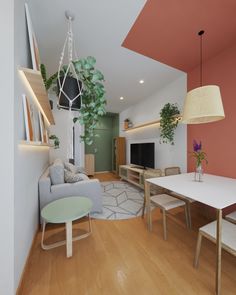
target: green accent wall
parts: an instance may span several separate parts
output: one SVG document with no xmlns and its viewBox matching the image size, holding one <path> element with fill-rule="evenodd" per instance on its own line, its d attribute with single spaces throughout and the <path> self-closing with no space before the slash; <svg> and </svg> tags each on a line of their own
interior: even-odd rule
<svg viewBox="0 0 236 295">
<path fill-rule="evenodd" d="M 97 137 L 95 137 L 94 142 L 91 146 L 85 145 L 85 154 L 95 154 L 95 172 L 108 171 L 112 171 L 112 138 L 119 136 L 119 114 L 108 113 L 104 116 L 100 118 L 95 130 L 95 134 L 100 135 Z"/>
</svg>

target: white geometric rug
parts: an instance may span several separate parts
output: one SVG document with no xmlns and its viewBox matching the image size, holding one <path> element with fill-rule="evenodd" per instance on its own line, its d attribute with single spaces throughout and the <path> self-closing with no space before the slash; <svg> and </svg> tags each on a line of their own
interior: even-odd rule
<svg viewBox="0 0 236 295">
<path fill-rule="evenodd" d="M 141 189 L 126 182 L 120 181 L 112 181 L 108 182 L 101 182 L 103 193 L 103 213 L 95 213 L 90 216 L 96 219 L 106 219 L 110 220 L 127 219 L 136 217 L 141 216 L 142 212 L 144 197 L 144 191 Z"/>
</svg>

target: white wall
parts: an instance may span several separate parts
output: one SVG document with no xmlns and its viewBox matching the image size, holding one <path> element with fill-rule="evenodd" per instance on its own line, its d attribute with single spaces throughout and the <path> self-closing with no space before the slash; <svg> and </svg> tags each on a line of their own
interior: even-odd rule
<svg viewBox="0 0 236 295">
<path fill-rule="evenodd" d="M 50 97 L 53 101 L 53 113 L 56 125 L 51 125 L 49 129 L 51 135 L 54 134 L 59 138 L 60 142 L 60 148 L 58 149 L 50 148 L 50 163 L 52 163 L 56 158 L 60 158 L 64 160 L 64 161 L 68 161 L 67 157 L 68 135 L 68 120 L 72 120 L 69 116 L 69 111 L 62 109 L 58 110 L 57 105 L 57 99 L 55 94 L 50 94 Z M 75 127 L 75 164 L 82 167 L 84 166 L 84 143 L 81 143 L 80 136 L 83 132 L 83 128 L 78 122 L 74 125 Z M 72 112 L 72 118 L 78 116 L 78 112 Z"/>
<path fill-rule="evenodd" d="M 31 57 L 29 51 L 24 5 L 25 0 L 15 0 L 14 31 L 14 36 L 15 80 L 14 109 L 14 120 L 15 130 L 14 139 L 15 143 L 14 156 L 14 201 L 15 205 L 14 212 L 14 264 L 14 283 L 15 291 L 18 286 L 27 257 L 35 234 L 38 227 L 38 179 L 48 165 L 49 159 L 49 147 L 42 147 L 24 146 L 19 144 L 20 141 L 25 138 L 25 133 L 23 112 L 22 103 L 22 93 L 27 93 L 30 99 L 29 93 L 22 80 L 18 70 L 17 71 L 18 66 L 28 67 L 31 66 Z M 5 158 L 9 160 L 9 156 Z"/>
<path fill-rule="evenodd" d="M 155 142 L 155 168 L 159 168 L 162 169 L 169 166 L 180 166 L 182 172 L 186 172 L 187 158 L 187 137 L 186 126 L 180 123 L 175 134 L 175 145 L 165 144 L 159 144 L 160 136 L 160 132 L 159 127 L 155 125 L 126 132 L 123 131 L 123 121 L 127 118 L 129 118 L 135 126 L 136 125 L 161 118 L 159 114 L 162 108 L 167 102 L 174 103 L 178 103 L 179 108 L 182 109 L 184 98 L 186 94 L 187 88 L 186 74 L 183 73 L 179 78 L 150 97 L 120 113 L 120 136 L 125 136 L 127 140 L 126 147 L 127 162 L 129 165 L 130 149 L 130 143 L 141 142 Z"/>
<path fill-rule="evenodd" d="M 1 61 L 0 82 L 1 80 L 1 99 L 0 118 L 1 140 L 0 150 L 1 158 L 1 167 L 0 171 L 1 187 L 0 200 L 1 204 L 0 225 L 0 234 L 1 238 L 0 249 L 0 294 L 11 295 L 14 293 L 14 262 L 13 258 L 14 252 L 13 235 L 14 225 L 13 221 L 14 207 L 14 181 L 13 170 L 14 136 L 13 132 L 14 128 L 13 106 L 14 102 L 14 86 L 13 88 L 14 78 L 13 49 L 14 43 L 13 27 L 14 11 L 13 6 L 15 5 L 13 0 L 1 1 L 0 18 L 0 33 L 2 42 L 2 46 L 0 47 Z"/>
</svg>

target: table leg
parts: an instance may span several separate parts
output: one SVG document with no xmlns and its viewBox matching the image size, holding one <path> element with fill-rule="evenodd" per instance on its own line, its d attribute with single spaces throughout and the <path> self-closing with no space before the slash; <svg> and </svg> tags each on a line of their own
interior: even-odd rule
<svg viewBox="0 0 236 295">
<path fill-rule="evenodd" d="M 146 212 L 147 218 L 148 230 L 151 231 L 152 229 L 151 211 L 150 204 L 150 183 L 146 181 L 145 182 L 145 191 L 146 207 Z"/>
<path fill-rule="evenodd" d="M 222 234 L 222 211 L 221 209 L 217 209 L 217 220 L 216 239 L 217 252 L 216 263 L 216 294 L 219 295 L 221 294 L 221 256 L 222 248 L 221 250 Z"/>
<path fill-rule="evenodd" d="M 71 257 L 72 255 L 72 222 L 70 221 L 71 222 L 66 222 L 66 244 L 67 258 Z"/>
</svg>

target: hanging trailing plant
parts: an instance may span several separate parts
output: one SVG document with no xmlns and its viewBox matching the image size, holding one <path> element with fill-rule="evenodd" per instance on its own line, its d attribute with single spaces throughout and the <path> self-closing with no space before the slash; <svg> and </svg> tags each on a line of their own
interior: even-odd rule
<svg viewBox="0 0 236 295">
<path fill-rule="evenodd" d="M 87 145 L 91 145 L 93 142 L 95 134 L 95 128 L 99 120 L 99 117 L 106 114 L 105 106 L 106 104 L 105 91 L 103 83 L 104 81 L 104 77 L 102 73 L 94 67 L 96 60 L 94 57 L 89 56 L 89 57 L 82 59 L 73 62 L 75 67 L 75 69 L 80 81 L 82 81 L 83 85 L 82 100 L 82 105 L 79 114 L 79 116 L 74 118 L 74 124 L 77 120 L 81 124 L 85 126 L 85 130 L 84 134 L 81 138 Z"/>
<path fill-rule="evenodd" d="M 178 108 L 177 104 L 176 104 L 166 103 L 162 109 L 161 108 L 160 115 L 161 119 L 160 120 L 160 143 L 169 143 L 173 145 L 174 145 L 174 139 L 175 129 L 177 128 L 179 121 L 178 115 L 180 115 L 180 112 Z"/>
<path fill-rule="evenodd" d="M 81 98 L 82 103 L 81 107 L 79 111 L 79 115 L 73 119 L 74 123 L 78 122 L 85 127 L 84 135 L 80 139 L 88 145 L 91 145 L 93 142 L 95 134 L 95 128 L 99 120 L 99 117 L 106 114 L 105 105 L 106 107 L 105 89 L 103 84 L 104 80 L 104 76 L 100 71 L 95 68 L 96 59 L 90 56 L 89 57 L 73 61 L 78 80 L 82 82 L 83 88 Z M 45 86 L 48 91 L 51 88 L 58 96 L 59 90 L 58 92 L 57 81 L 58 73 L 53 74 L 50 78 L 47 79 L 46 70 L 45 66 L 41 64 L 41 71 Z M 65 64 L 59 74 L 63 75 L 66 70 L 67 66 Z M 69 72 L 67 76 L 73 77 L 73 73 Z"/>
</svg>

